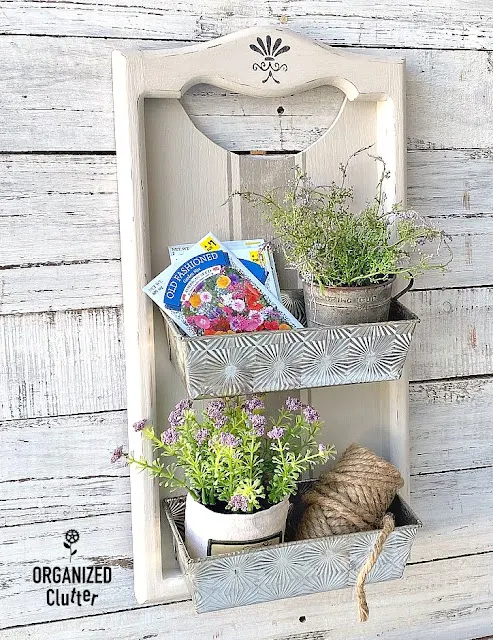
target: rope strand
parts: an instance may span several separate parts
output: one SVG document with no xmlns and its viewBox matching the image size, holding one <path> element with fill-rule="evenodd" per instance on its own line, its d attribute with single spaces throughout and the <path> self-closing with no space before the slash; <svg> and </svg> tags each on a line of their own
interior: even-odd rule
<svg viewBox="0 0 493 640">
<path fill-rule="evenodd" d="M 297 528 L 297 540 L 374 530 L 383 527 L 369 556 L 359 572 L 356 584 L 356 591 L 360 620 L 367 621 L 369 612 L 364 589 L 367 576 L 377 561 L 388 537 L 395 527 L 392 514 L 386 512 L 399 488 L 403 486 L 404 482 L 398 470 L 391 464 L 368 449 L 353 443 L 346 450 L 333 470 L 325 472 L 309 491 L 302 498 L 303 513 Z"/>
</svg>

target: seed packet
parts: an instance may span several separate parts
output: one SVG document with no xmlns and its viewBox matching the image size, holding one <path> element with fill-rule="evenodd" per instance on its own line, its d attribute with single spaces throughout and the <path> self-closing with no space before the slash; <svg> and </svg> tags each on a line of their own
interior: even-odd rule
<svg viewBox="0 0 493 640">
<path fill-rule="evenodd" d="M 265 245 L 265 240 L 261 239 L 248 240 L 226 241 L 222 243 L 228 252 L 233 252 L 241 261 L 266 288 L 280 300 L 280 291 L 277 273 L 271 249 Z M 174 262 L 193 246 L 192 244 L 183 244 L 179 245 L 174 245 L 169 247 L 169 253 L 172 264 Z"/>
<path fill-rule="evenodd" d="M 257 331 L 280 330 L 287 330 L 303 327 L 267 288 L 251 273 L 234 253 L 227 251 L 225 246 L 210 232 L 142 289 L 189 336 L 219 335 Z"/>
</svg>

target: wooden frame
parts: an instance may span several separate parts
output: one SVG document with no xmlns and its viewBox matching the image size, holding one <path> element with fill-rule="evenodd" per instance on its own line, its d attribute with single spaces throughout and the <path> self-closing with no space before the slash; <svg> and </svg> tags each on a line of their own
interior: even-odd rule
<svg viewBox="0 0 493 640">
<path fill-rule="evenodd" d="M 376 102 L 376 152 L 384 158 L 393 178 L 385 183 L 388 202 L 405 201 L 404 60 L 383 60 L 336 50 L 280 28 L 253 28 L 206 43 L 183 48 L 160 51 L 115 52 L 113 56 L 114 97 L 122 260 L 129 436 L 129 448 L 137 455 L 152 456 L 152 447 L 133 431 L 132 424 L 146 416 L 152 422 L 157 420 L 156 369 L 157 363 L 154 318 L 152 304 L 141 289 L 152 278 L 148 175 L 145 139 L 145 98 L 179 99 L 193 84 L 202 83 L 260 98 L 290 95 L 324 85 L 334 85 L 346 95 L 344 103 Z M 133 533 L 135 588 L 137 600 L 141 603 L 176 601 L 188 597 L 184 580 L 176 567 L 164 562 L 163 548 L 171 555 L 170 540 L 162 525 L 159 488 L 148 476 L 131 470 L 132 527 Z M 397 465 L 408 482 L 409 476 L 407 394 L 407 378 L 405 374 L 400 381 L 376 384 L 371 392 L 363 388 L 361 396 L 376 394 L 379 400 L 370 399 L 362 414 L 378 414 L 380 423 L 389 425 L 385 434 L 379 435 L 380 451 Z M 337 423 L 350 398 L 351 388 L 327 389 L 324 402 L 330 402 Z M 327 160 L 315 147 L 311 155 L 299 154 L 295 162 L 310 171 Z M 239 158 L 230 153 L 228 157 L 228 170 L 233 177 L 238 170 Z M 242 230 L 234 221 L 229 226 L 231 236 L 240 237 Z M 346 131 L 339 134 L 346 141 L 352 134 Z M 213 144 L 200 140 L 201 145 Z M 403 496 L 408 497 L 408 485 Z"/>
</svg>

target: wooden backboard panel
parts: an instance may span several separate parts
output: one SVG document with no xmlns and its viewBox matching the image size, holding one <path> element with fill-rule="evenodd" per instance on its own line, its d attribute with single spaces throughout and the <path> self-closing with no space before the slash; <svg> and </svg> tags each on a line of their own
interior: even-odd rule
<svg viewBox="0 0 493 640">
<path fill-rule="evenodd" d="M 132 424 L 145 416 L 162 428 L 170 409 L 185 392 L 170 363 L 162 323 L 141 288 L 168 263 L 168 244 L 195 240 L 211 230 L 223 240 L 271 235 L 260 213 L 237 198 L 227 202 L 230 192 L 255 187 L 256 191 L 282 185 L 297 164 L 323 184 L 338 177 L 338 165 L 359 147 L 375 144 L 375 152 L 383 155 L 393 173 L 385 188 L 391 202 L 404 196 L 404 62 L 382 60 L 336 51 L 283 29 L 251 29 L 211 42 L 175 50 L 114 53 L 114 90 L 123 275 L 129 428 L 129 448 L 137 455 L 152 456 L 152 447 L 133 431 Z M 219 146 L 194 126 L 179 99 L 198 82 L 262 99 L 280 97 L 331 85 L 347 96 L 325 134 L 304 151 L 290 156 L 262 157 L 237 155 Z M 390 458 L 408 480 L 407 381 L 405 377 L 398 382 L 301 392 L 318 407 L 328 424 L 323 437 L 342 449 L 352 440 L 358 440 Z M 185 585 L 175 566 L 169 535 L 161 520 L 159 485 L 142 473 L 131 472 L 135 585 L 138 602 L 172 601 L 186 597 Z M 352 165 L 349 180 L 357 186 L 355 200 L 357 207 L 373 196 L 379 169 L 373 159 L 360 155 Z M 279 260 L 281 287 L 296 287 L 296 274 L 283 270 Z M 271 402 L 280 402 L 283 396 L 276 396 Z"/>
</svg>

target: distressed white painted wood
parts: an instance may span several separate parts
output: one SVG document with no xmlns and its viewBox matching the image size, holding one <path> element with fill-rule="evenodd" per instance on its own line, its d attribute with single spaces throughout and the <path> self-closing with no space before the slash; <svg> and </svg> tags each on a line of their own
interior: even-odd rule
<svg viewBox="0 0 493 640">
<path fill-rule="evenodd" d="M 425 524 L 413 547 L 411 558 L 413 562 L 427 561 L 443 558 L 493 551 L 493 525 L 491 517 L 493 506 L 493 467 L 460 470 L 416 476 L 412 480 L 412 503 Z"/>
<path fill-rule="evenodd" d="M 474 375 L 486 375 L 493 370 L 493 354 L 491 348 L 492 337 L 490 316 L 493 305 L 493 289 L 489 287 L 449 290 L 419 291 L 403 296 L 403 302 L 419 316 L 421 321 L 416 330 L 409 356 L 409 364 L 413 380 L 421 380 Z"/>
<path fill-rule="evenodd" d="M 17 314 L 45 311 L 56 311 L 76 309 L 87 309 L 103 307 L 117 307 L 122 305 L 121 286 L 121 269 L 119 260 L 105 260 L 91 262 L 60 265 L 44 265 L 27 268 L 14 268 L 0 271 L 0 315 Z"/>
<path fill-rule="evenodd" d="M 117 514 L 130 510 L 130 488 L 127 478 L 116 476 L 71 477 L 63 481 L 42 477 L 2 484 L 2 489 L 7 497 L 0 502 L 0 526 L 11 527 L 63 520 L 70 520 L 95 515 Z M 86 465 L 86 473 L 91 468 Z"/>
<path fill-rule="evenodd" d="M 127 467 L 110 463 L 111 451 L 126 439 L 126 414 L 122 411 L 48 418 L 0 422 L 0 439 L 2 443 L 3 459 L 0 476 L 2 500 L 0 500 L 0 527 L 76 518 L 128 511 L 130 507 L 130 493 Z"/>
<path fill-rule="evenodd" d="M 205 638 L 264 640 L 373 640 L 377 637 L 386 640 L 415 640 L 419 638 L 432 638 L 436 640 L 461 640 L 491 633 L 491 574 L 493 570 L 493 553 L 408 566 L 397 591 L 393 582 L 368 585 L 367 592 L 371 613 L 370 619 L 363 625 L 357 621 L 356 610 L 352 589 L 345 589 L 323 594 L 279 601 L 274 608 L 270 603 L 198 616 L 189 601 L 149 608 L 121 609 L 116 613 L 83 617 L 29 627 L 12 628 L 3 632 L 1 640 L 44 640 L 48 637 L 52 640 L 105 640 L 116 637 L 123 640 L 149 637 L 158 640 L 201 640 Z M 125 603 L 128 585 L 120 596 L 120 602 Z"/>
<path fill-rule="evenodd" d="M 356 624 L 350 592 L 331 593 L 344 607 L 320 597 L 298 612 L 296 600 L 252 611 L 232 612 L 219 620 L 192 617 L 189 603 L 124 612 L 134 606 L 131 569 L 127 568 L 118 594 L 109 593 L 103 604 L 119 613 L 12 629 L 0 635 L 11 640 L 62 638 L 129 639 L 150 635 L 160 638 L 210 636 L 315 640 L 325 637 L 414 640 L 418 637 L 457 640 L 491 634 L 491 560 L 483 556 L 427 564 L 407 568 L 413 587 L 396 603 L 396 584 L 370 586 L 372 617 L 366 626 Z M 489 5 L 468 2 L 446 7 L 443 1 L 381 4 L 306 1 L 282 6 L 272 2 L 235 6 L 231 16 L 225 4 L 180 5 L 179 10 L 150 0 L 143 6 L 121 2 L 97 6 L 84 0 L 76 5 L 63 3 L 1 3 L 0 22 L 3 32 L 74 35 L 207 39 L 259 21 L 265 10 L 265 23 L 277 24 L 280 15 L 288 15 L 288 25 L 328 43 L 456 48 L 486 46 L 491 34 Z M 491 215 L 473 216 L 492 211 L 490 152 L 493 134 L 488 118 L 491 89 L 490 56 L 485 51 L 396 51 L 407 58 L 408 135 L 410 149 L 423 149 L 408 154 L 408 204 L 441 217 L 444 209 L 451 217 L 439 221 L 454 234 L 455 262 L 443 286 L 490 286 Z M 127 47 L 174 47 L 177 43 L 6 36 L 0 38 L 3 114 L 0 118 L 0 150 L 113 150 L 109 54 L 112 49 Z M 113 157 L 72 155 L 0 157 L 0 258 L 2 265 L 119 258 L 114 185 Z M 490 420 L 490 378 L 474 378 L 411 385 L 412 462 L 415 473 L 491 465 Z M 33 500 L 37 491 L 55 496 L 45 513 L 58 519 L 69 502 L 56 503 L 66 487 L 72 492 L 77 528 L 105 509 L 105 497 L 81 479 L 90 465 L 90 440 L 94 436 L 96 461 L 91 468 L 118 475 L 117 469 L 106 470 L 103 449 L 121 441 L 121 425 L 109 422 L 104 440 L 91 431 L 81 438 L 81 460 L 69 453 L 70 470 L 63 457 L 71 426 L 61 435 L 63 446 L 57 447 L 56 434 L 67 418 L 2 423 L 2 445 L 10 428 L 19 430 L 19 446 L 27 447 Z M 217 131 L 224 144 L 246 145 L 258 131 L 268 148 L 297 149 L 320 133 L 306 115 L 323 124 L 322 114 L 305 110 L 300 95 L 290 100 L 283 116 L 270 112 L 249 114 L 249 104 L 221 90 L 216 98 L 199 95 L 196 120 L 209 132 Z M 466 494 L 464 516 L 456 514 L 463 527 L 454 534 L 442 531 L 439 540 L 440 553 L 478 552 L 491 547 L 484 513 L 480 512 L 487 479 L 465 470 L 454 492 L 451 473 L 424 476 L 423 493 L 412 498 L 442 505 L 438 490 L 450 491 L 449 510 Z M 454 376 L 454 371 L 491 373 L 488 342 L 481 353 L 467 342 L 469 333 L 464 331 L 467 356 L 457 364 L 442 355 L 452 348 L 454 325 L 440 317 L 423 338 L 423 363 L 439 357 L 434 373 Z M 109 404 L 106 392 L 89 401 L 78 398 L 92 374 L 92 351 L 83 347 L 77 357 L 81 381 L 54 401 L 58 388 L 49 384 L 28 412 L 69 412 L 75 401 L 86 406 L 95 402 L 99 412 Z M 24 549 L 1 582 L 18 581 L 23 595 L 16 600 L 19 608 L 8 609 L 0 596 L 0 614 L 3 624 L 17 625 L 18 611 L 25 623 L 54 618 L 54 608 L 41 608 L 28 580 L 31 566 L 22 564 Z M 101 562 L 131 564 L 128 519 L 113 538 L 111 547 Z M 485 308 L 485 294 L 469 292 L 464 307 L 459 299 L 460 324 L 473 323 Z M 68 314 L 66 323 L 58 322 L 49 340 L 65 342 L 66 332 L 77 333 L 80 314 Z M 113 515 L 91 529 L 91 557 L 95 560 L 101 539 L 113 529 Z M 70 309 L 70 272 L 60 270 L 55 304 Z M 43 358 L 10 395 L 23 397 L 20 387 L 46 375 Z M 23 444 L 22 432 L 43 421 L 43 435 Z M 39 338 L 38 319 L 32 315 L 24 320 L 32 343 Z M 59 462 L 50 467 L 54 481 L 43 481 L 43 460 L 49 455 Z M 52 522 L 43 533 L 34 530 L 28 544 L 34 546 L 52 533 Z M 445 326 L 451 342 L 434 350 L 434 336 L 443 333 Z M 111 390 L 110 404 L 123 395 L 121 374 Z M 48 299 L 42 295 L 32 301 L 32 311 L 43 311 Z M 438 524 L 446 510 L 436 513 L 430 508 L 424 519 Z M 78 280 L 76 303 L 91 304 Z M 82 416 L 68 419 L 74 430 L 85 429 Z M 111 493 L 122 478 L 102 479 Z M 104 354 L 105 344 L 91 332 L 90 338 Z M 420 287 L 440 287 L 440 281 L 426 279 Z M 9 360 L 16 360 L 15 346 L 10 342 Z M 433 536 L 428 528 L 424 533 L 433 549 Z M 39 271 L 36 277 L 42 282 L 52 279 Z M 73 468 L 77 477 L 63 479 Z M 9 545 L 2 546 L 0 556 L 9 552 Z M 99 305 L 98 280 L 93 281 Z M 18 448 L 9 470 L 16 466 Z M 409 579 L 399 583 L 399 594 Z M 75 367 L 71 356 L 66 367 Z"/>
<path fill-rule="evenodd" d="M 123 384 L 125 376 L 123 362 L 123 346 L 121 338 L 121 309 L 93 310 L 0 316 L 0 419 L 10 419 L 120 409 L 125 407 Z"/>
<path fill-rule="evenodd" d="M 2 202 L 0 209 L 0 266 L 30 265 L 97 260 L 109 260 L 119 258 L 120 254 L 116 188 L 116 164 L 113 156 L 65 155 L 22 155 L 0 154 L 0 198 Z"/>
<path fill-rule="evenodd" d="M 116 446 L 124 441 L 127 425 L 126 414 L 124 411 L 86 413 L 79 415 L 64 415 L 31 419 L 0 421 L 0 435 L 5 458 L 2 464 L 0 482 L 24 482 L 48 477 L 55 482 L 68 477 L 76 478 L 99 476 L 103 477 L 128 475 L 128 468 L 123 465 L 110 464 L 110 455 Z M 49 459 L 38 454 L 44 447 L 50 451 Z M 24 462 L 19 464 L 20 456 Z"/>
<path fill-rule="evenodd" d="M 305 39 L 287 30 L 273 29 L 267 37 L 262 30 L 251 29 L 211 43 L 185 48 L 180 51 L 144 51 L 114 54 L 114 92 L 118 171 L 128 399 L 129 443 L 135 455 L 152 456 L 152 447 L 133 431 L 131 424 L 145 416 L 159 426 L 163 426 L 172 403 L 183 391 L 169 362 L 161 322 L 153 323 L 152 303 L 142 294 L 141 287 L 167 264 L 167 245 L 197 237 L 210 230 L 224 238 L 244 237 L 243 211 L 238 200 L 224 204 L 230 192 L 242 187 L 242 160 L 213 143 L 193 126 L 178 99 L 198 81 L 259 98 L 280 96 L 326 85 L 335 86 L 347 96 L 328 134 L 294 160 L 302 166 L 314 167 L 330 181 L 341 160 L 358 147 L 375 142 L 377 152 L 384 156 L 392 173 L 385 186 L 390 204 L 405 199 L 404 69 L 403 60 L 389 61 L 343 53 Z M 158 485 L 146 475 L 131 471 L 136 598 L 141 602 L 172 601 L 183 597 L 183 584 L 178 582 L 168 539 L 162 540 Z M 407 377 L 399 381 L 375 386 L 363 424 L 346 415 L 346 423 L 362 426 L 350 435 L 366 444 L 368 431 L 378 429 L 376 452 L 388 454 L 407 479 L 409 475 L 407 417 Z M 379 170 L 372 159 L 364 157 L 351 175 L 359 183 L 358 202 L 372 194 Z M 332 388 L 330 395 L 314 394 L 316 408 L 325 409 L 337 398 L 337 405 L 347 407 Z M 271 160 L 260 158 L 264 175 L 270 176 L 269 166 L 289 166 L 294 159 Z M 388 416 L 400 418 L 392 432 L 393 444 L 389 445 Z M 262 54 L 263 42 L 274 47 L 273 60 Z M 320 161 L 330 149 L 333 162 Z M 154 100 L 146 106 L 144 98 L 168 98 L 159 102 Z"/>
<path fill-rule="evenodd" d="M 103 151 L 114 149 L 110 56 L 113 49 L 152 48 L 160 49 L 177 46 L 175 42 L 33 37 L 0 37 L 0 86 L 4 106 L 0 120 L 0 148 L 4 151 L 48 151 L 52 150 Z M 407 130 L 409 148 L 458 148 L 489 148 L 493 146 L 493 130 L 484 124 L 483 114 L 488 112 L 493 84 L 493 75 L 489 70 L 489 53 L 479 51 L 427 51 L 408 49 L 398 50 L 378 49 L 371 52 L 375 56 L 406 56 Z M 262 115 L 275 118 L 259 124 L 271 149 L 301 149 L 308 131 L 321 126 L 315 122 L 312 126 L 298 125 L 302 116 L 313 106 L 313 100 L 307 98 L 308 105 L 299 104 L 299 109 L 287 110 L 288 117 L 280 120 L 277 110 Z M 206 99 L 199 114 L 216 114 L 221 117 L 224 144 L 239 137 L 238 131 L 252 129 L 252 122 L 247 128 L 236 116 L 242 115 L 240 104 L 223 91 L 213 103 Z M 330 44 L 330 24 L 324 24 L 325 34 L 322 39 Z M 324 122 L 318 111 L 317 120 Z"/>
<path fill-rule="evenodd" d="M 411 472 L 415 474 L 441 472 L 452 469 L 465 469 L 491 465 L 493 458 L 493 442 L 491 435 L 493 424 L 493 379 L 488 377 L 476 377 L 474 378 L 410 384 L 411 421 Z"/>
<path fill-rule="evenodd" d="M 3 33 L 121 38 L 142 38 L 178 40 L 206 40 L 260 24 L 270 27 L 285 25 L 309 37 L 327 40 L 333 45 L 401 47 L 404 41 L 408 47 L 422 48 L 475 49 L 492 49 L 492 37 L 489 27 L 493 19 L 491 4 L 486 0 L 482 0 L 472 7 L 467 1 L 452 5 L 444 0 L 419 0 L 410 5 L 404 0 L 371 6 L 364 0 L 353 0 L 349 3 L 336 0 L 300 1 L 283 3 L 276 0 L 256 1 L 236 5 L 232 8 L 217 0 L 209 0 L 206 4 L 191 0 L 178 4 L 168 1 L 152 0 L 142 3 L 127 0 L 102 4 L 91 0 L 80 0 L 75 8 L 68 0 L 59 0 L 54 4 L 44 0 L 40 3 L 33 0 L 25 0 L 21 3 L 1 2 L 0 26 Z"/>
</svg>

